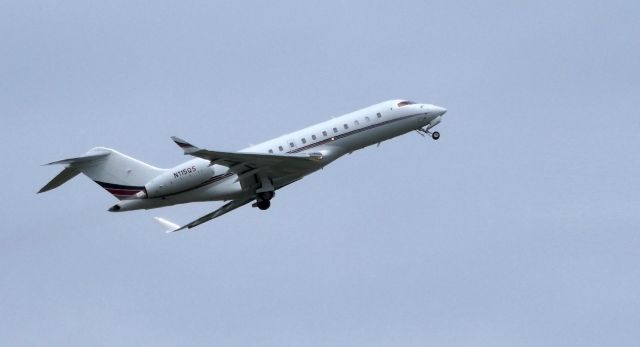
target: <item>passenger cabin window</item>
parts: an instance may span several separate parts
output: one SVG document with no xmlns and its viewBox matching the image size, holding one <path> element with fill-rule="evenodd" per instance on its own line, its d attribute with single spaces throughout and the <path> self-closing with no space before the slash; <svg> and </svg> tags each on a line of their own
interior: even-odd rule
<svg viewBox="0 0 640 347">
<path fill-rule="evenodd" d="M 326 136 L 324 137 L 328 136 L 327 131 L 324 131 L 322 132 L 323 136 Z"/>
<path fill-rule="evenodd" d="M 370 122 L 370 117 L 366 116 L 365 118 L 366 122 Z"/>
<path fill-rule="evenodd" d="M 273 154 L 273 150 L 271 149 L 269 149 L 268 152 L 272 154 Z"/>
<path fill-rule="evenodd" d="M 338 131 L 338 129 L 334 127 L 333 130 L 334 133 L 337 133 Z"/>
<path fill-rule="evenodd" d="M 277 147 L 280 149 L 278 150 L 282 152 L 283 151 L 283 147 L 281 146 Z"/>
<path fill-rule="evenodd" d="M 359 126 L 360 124 L 358 120 L 355 120 L 354 124 L 356 125 L 354 126 Z"/>
<path fill-rule="evenodd" d="M 291 142 L 289 143 L 291 148 L 293 148 L 295 146 L 294 142 Z"/>
<path fill-rule="evenodd" d="M 305 138 L 302 138 L 301 141 L 303 144 L 307 144 L 305 143 L 307 142 Z"/>
<path fill-rule="evenodd" d="M 312 135 L 312 140 L 316 140 L 317 139 L 316 135 Z"/>
<path fill-rule="evenodd" d="M 377 113 L 377 117 L 380 118 L 382 117 L 381 113 Z"/>
<path fill-rule="evenodd" d="M 401 107 L 413 104 L 415 104 L 415 102 L 409 101 L 402 101 L 397 104 L 397 107 Z"/>
</svg>

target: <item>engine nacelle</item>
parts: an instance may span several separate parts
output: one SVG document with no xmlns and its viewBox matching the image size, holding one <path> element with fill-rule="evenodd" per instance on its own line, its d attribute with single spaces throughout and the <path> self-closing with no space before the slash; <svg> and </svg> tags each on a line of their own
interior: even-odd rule
<svg viewBox="0 0 640 347">
<path fill-rule="evenodd" d="M 148 198 L 154 198 L 182 192 L 195 187 L 213 175 L 213 168 L 209 166 L 207 162 L 191 161 L 177 166 L 160 175 L 149 182 L 145 186 L 146 193 Z"/>
</svg>

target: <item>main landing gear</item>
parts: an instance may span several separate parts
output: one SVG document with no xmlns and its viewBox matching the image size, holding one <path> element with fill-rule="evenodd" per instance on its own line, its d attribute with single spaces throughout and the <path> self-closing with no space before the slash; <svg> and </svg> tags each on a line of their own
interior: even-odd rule
<svg viewBox="0 0 640 347">
<path fill-rule="evenodd" d="M 261 210 L 267 210 L 270 206 L 271 205 L 270 200 L 275 196 L 275 192 L 263 192 L 256 195 L 256 202 L 252 204 L 252 207 L 256 207 L 260 209 Z"/>
<path fill-rule="evenodd" d="M 261 210 L 267 210 L 270 206 L 270 201 L 268 200 L 262 200 L 264 201 L 260 201 L 256 202 L 256 206 Z"/>
<path fill-rule="evenodd" d="M 256 190 L 256 202 L 252 204 L 252 207 L 257 207 L 261 210 L 267 210 L 271 205 L 270 201 L 275 195 L 275 189 L 272 182 L 269 178 L 265 176 L 261 176 L 259 179 L 261 184 L 260 188 Z"/>
<path fill-rule="evenodd" d="M 440 133 L 436 131 L 435 132 L 431 132 L 428 130 L 424 128 L 419 128 L 415 130 L 422 136 L 428 135 L 434 140 L 438 140 L 440 137 Z"/>
</svg>

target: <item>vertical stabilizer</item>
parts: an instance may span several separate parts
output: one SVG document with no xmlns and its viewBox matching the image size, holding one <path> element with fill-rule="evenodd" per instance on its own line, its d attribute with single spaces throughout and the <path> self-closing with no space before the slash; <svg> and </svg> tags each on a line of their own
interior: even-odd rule
<svg viewBox="0 0 640 347">
<path fill-rule="evenodd" d="M 87 154 L 81 157 L 66 159 L 46 164 L 49 165 L 58 164 L 65 165 L 65 169 L 40 190 L 39 193 L 54 189 L 63 184 L 80 173 L 82 173 L 87 176 L 110 193 L 119 199 L 131 198 L 144 189 L 145 184 L 157 176 L 165 171 L 165 170 L 150 165 L 112 149 L 101 147 L 96 147 L 87 152 Z"/>
</svg>

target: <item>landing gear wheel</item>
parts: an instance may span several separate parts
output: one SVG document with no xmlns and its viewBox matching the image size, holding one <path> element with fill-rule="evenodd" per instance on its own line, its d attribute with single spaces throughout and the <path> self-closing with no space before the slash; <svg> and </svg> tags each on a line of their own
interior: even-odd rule
<svg viewBox="0 0 640 347">
<path fill-rule="evenodd" d="M 257 201 L 257 207 L 261 210 L 267 210 L 270 206 L 270 201 L 268 200 Z"/>
<path fill-rule="evenodd" d="M 438 140 L 440 137 L 440 133 L 436 131 L 437 132 L 433 132 L 432 135 L 432 139 L 434 140 Z"/>
</svg>

